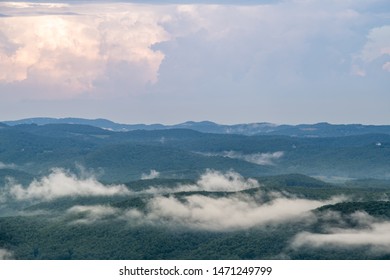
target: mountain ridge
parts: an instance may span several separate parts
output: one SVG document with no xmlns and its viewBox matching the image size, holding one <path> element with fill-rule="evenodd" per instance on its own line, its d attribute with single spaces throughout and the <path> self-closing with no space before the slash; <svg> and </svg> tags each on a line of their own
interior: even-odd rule
<svg viewBox="0 0 390 280">
<path fill-rule="evenodd" d="M 71 124 L 88 125 L 112 131 L 156 130 L 173 129 L 189 129 L 205 133 L 231 134 L 254 135 L 284 135 L 296 137 L 332 137 L 347 136 L 367 134 L 390 134 L 390 125 L 374 125 L 352 124 L 331 124 L 326 122 L 322 122 L 313 124 L 305 124 L 291 125 L 283 124 L 279 125 L 265 122 L 253 123 L 247 123 L 228 125 L 224 125 L 209 121 L 202 121 L 198 122 L 192 121 L 171 125 L 166 125 L 158 123 L 152 124 L 127 124 L 117 123 L 110 120 L 101 118 L 95 119 L 73 118 L 52 118 L 41 117 L 37 118 L 29 118 L 11 121 L 2 121 L 0 127 L 28 124 L 46 125 L 49 124 Z"/>
</svg>

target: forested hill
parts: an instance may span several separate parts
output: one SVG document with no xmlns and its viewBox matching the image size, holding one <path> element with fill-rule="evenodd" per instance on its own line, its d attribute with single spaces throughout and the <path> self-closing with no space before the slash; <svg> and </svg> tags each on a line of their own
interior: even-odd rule
<svg viewBox="0 0 390 280">
<path fill-rule="evenodd" d="M 196 178 L 208 168 L 222 171 L 233 170 L 245 176 L 253 177 L 267 175 L 298 173 L 312 176 L 389 179 L 390 165 L 390 134 L 368 134 L 340 137 L 297 137 L 278 135 L 252 135 L 204 133 L 187 129 L 141 130 L 118 132 L 87 125 L 71 124 L 49 124 L 45 125 L 23 124 L 24 125 L 4 126 L 0 127 L 0 158 L 1 168 L 13 169 L 33 175 L 45 173 L 52 168 L 63 168 L 71 170 L 80 165 L 98 172 L 105 182 L 125 182 L 138 179 L 144 174 L 154 170 L 164 178 Z"/>
</svg>

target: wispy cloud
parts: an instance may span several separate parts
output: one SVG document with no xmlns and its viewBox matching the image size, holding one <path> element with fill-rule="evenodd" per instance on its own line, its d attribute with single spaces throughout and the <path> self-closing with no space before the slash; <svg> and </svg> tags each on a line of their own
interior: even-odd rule
<svg viewBox="0 0 390 280">
<path fill-rule="evenodd" d="M 205 153 L 205 155 L 214 156 L 222 156 L 237 159 L 243 160 L 248 162 L 260 165 L 274 165 L 276 160 L 280 159 L 284 155 L 283 151 L 270 152 L 266 153 L 260 153 L 244 154 L 240 152 L 234 151 L 223 151 L 225 152 L 217 153 Z"/>
<path fill-rule="evenodd" d="M 190 185 L 179 185 L 175 187 L 154 187 L 138 193 L 148 193 L 153 195 L 149 197 L 144 197 L 145 208 L 133 208 L 121 209 L 105 206 L 78 206 L 70 209 L 68 213 L 84 212 L 84 216 L 76 219 L 76 222 L 86 223 L 99 221 L 114 215 L 119 219 L 124 219 L 133 224 L 166 225 L 172 227 L 182 227 L 194 230 L 223 231 L 246 229 L 267 224 L 275 224 L 294 221 L 309 221 L 315 218 L 311 210 L 327 204 L 341 201 L 346 198 L 336 197 L 326 201 L 297 198 L 287 194 L 277 193 L 265 193 L 260 189 L 250 195 L 236 191 L 259 187 L 258 181 L 251 179 L 245 179 L 235 172 L 222 173 L 210 170 L 203 174 L 196 184 Z M 213 193 L 209 195 L 187 193 L 195 191 L 208 191 Z M 221 196 L 214 193 L 219 191 L 232 193 Z"/>
<path fill-rule="evenodd" d="M 174 225 L 181 225 L 192 229 L 218 231 L 245 229 L 262 225 L 311 218 L 310 210 L 330 202 L 310 200 L 285 198 L 281 197 L 265 203 L 259 202 L 255 198 L 244 195 L 239 195 L 228 197 L 217 198 L 200 195 L 191 195 L 181 199 L 170 197 L 157 197 L 151 200 L 148 205 L 148 212 L 140 218 L 157 223 L 165 222 Z"/>
<path fill-rule="evenodd" d="M 157 186 L 151 186 L 140 192 L 154 194 L 168 193 L 201 191 L 220 192 L 231 192 L 240 191 L 253 188 L 259 188 L 260 186 L 258 181 L 254 179 L 250 178 L 245 178 L 238 173 L 233 171 L 229 171 L 224 173 L 219 171 L 209 169 L 201 175 L 199 179 L 195 184 L 178 184 L 174 186 L 165 187 Z"/>
<path fill-rule="evenodd" d="M 9 164 L 0 161 L 0 169 L 15 169 L 17 166 L 16 165 L 12 163 L 7 163 Z"/>
<path fill-rule="evenodd" d="M 18 200 L 51 200 L 62 197 L 81 196 L 103 196 L 126 195 L 131 192 L 123 185 L 117 185 L 107 186 L 102 184 L 92 177 L 79 179 L 73 174 L 68 173 L 61 169 L 54 169 L 51 174 L 38 180 L 34 180 L 26 188 L 18 184 L 12 184 L 8 187 L 8 191 L 11 196 L 12 197 Z"/>
<path fill-rule="evenodd" d="M 190 195 L 178 197 L 171 196 L 167 197 L 163 196 L 157 196 L 149 199 L 146 204 L 145 209 L 130 208 L 126 209 L 121 209 L 113 207 L 100 205 L 90 206 L 76 206 L 69 209 L 66 214 L 83 214 L 82 218 L 77 216 L 71 223 L 90 223 L 102 221 L 108 218 L 112 219 L 125 220 L 134 225 L 143 225 L 168 226 L 172 228 L 178 227 L 182 227 L 193 230 L 222 231 L 241 230 L 271 224 L 277 224 L 298 221 L 315 221 L 315 217 L 310 211 L 323 205 L 336 202 L 342 200 L 338 197 L 328 201 L 324 201 L 301 199 L 295 198 L 279 197 L 267 202 L 262 202 L 260 193 L 253 196 L 238 194 L 226 197 L 213 197 L 202 195 Z"/>
</svg>

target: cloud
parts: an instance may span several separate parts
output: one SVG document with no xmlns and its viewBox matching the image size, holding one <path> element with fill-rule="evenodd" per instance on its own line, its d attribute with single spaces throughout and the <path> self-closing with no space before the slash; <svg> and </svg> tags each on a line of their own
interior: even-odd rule
<svg viewBox="0 0 390 280">
<path fill-rule="evenodd" d="M 389 235 L 390 229 L 390 222 L 384 222 L 382 223 L 373 223 L 369 229 L 335 229 L 331 232 L 326 234 L 319 234 L 307 232 L 303 232 L 296 236 L 292 244 L 295 247 L 309 246 L 316 247 L 324 247 L 332 245 L 335 246 L 348 247 L 367 246 L 365 245 L 373 246 L 375 250 L 381 249 L 381 251 L 390 252 L 390 239 Z"/>
<path fill-rule="evenodd" d="M 16 8 L 20 9 L 31 8 L 40 8 L 38 7 L 47 8 L 59 8 L 68 7 L 69 5 L 65 3 L 43 3 L 15 2 L 5 2 L 0 5 L 6 8 Z"/>
<path fill-rule="evenodd" d="M 306 219 L 310 217 L 310 210 L 314 209 L 328 202 L 300 199 L 278 198 L 266 203 L 258 202 L 255 198 L 245 195 L 238 195 L 218 198 L 201 195 L 189 195 L 184 198 L 166 197 L 157 197 L 151 200 L 148 204 L 148 212 L 140 219 L 144 219 L 158 223 L 164 222 L 173 225 L 181 225 L 192 229 L 203 230 L 220 231 L 246 229 L 267 224 Z"/>
<path fill-rule="evenodd" d="M 305 72 L 305 68 L 315 68 L 320 74 L 324 74 L 330 65 L 324 61 L 318 59 L 325 54 L 335 62 L 345 55 L 343 49 L 335 49 L 333 53 L 329 53 L 330 49 L 336 47 L 327 39 L 339 41 L 343 36 L 350 36 L 349 24 L 360 20 L 360 14 L 352 9 L 341 5 L 323 5 L 318 2 L 284 2 L 277 5 L 238 6 L 230 6 L 216 5 L 212 6 L 192 5 L 179 6 L 173 20 L 165 23 L 166 28 L 173 34 L 173 39 L 157 46 L 169 57 L 175 52 L 175 60 L 164 60 L 162 64 L 162 80 L 169 75 L 178 75 L 183 76 L 190 73 L 193 82 L 197 82 L 212 74 L 213 80 L 209 82 L 211 89 L 219 82 L 229 82 L 230 86 L 232 82 L 222 77 L 229 77 L 236 82 L 255 83 L 254 79 L 261 80 L 263 84 L 267 84 L 267 79 L 278 80 L 283 75 L 285 83 L 294 84 L 304 78 L 297 73 Z M 316 37 L 326 38 L 320 44 L 311 38 Z M 197 50 L 191 56 L 187 55 L 189 49 Z M 184 77 L 180 82 L 188 85 L 188 78 Z M 314 65 L 311 60 L 315 58 L 318 63 Z M 169 70 L 174 72 L 165 73 L 165 69 Z"/>
<path fill-rule="evenodd" d="M 154 170 L 150 170 L 150 173 L 148 174 L 143 173 L 141 176 L 141 180 L 148 180 L 157 178 L 161 175 L 160 174 L 158 171 Z"/>
<path fill-rule="evenodd" d="M 275 163 L 274 161 L 281 158 L 284 154 L 284 152 L 283 151 L 279 151 L 271 153 L 262 153 L 244 154 L 234 151 L 225 151 L 225 152 L 218 154 L 214 154 L 217 155 L 222 155 L 222 156 L 231 158 L 240 159 L 248 162 L 253 163 L 260 165 L 274 165 Z"/>
<path fill-rule="evenodd" d="M 156 82 L 158 68 L 164 56 L 160 51 L 152 51 L 151 46 L 168 38 L 167 34 L 159 24 L 161 18 L 156 7 L 150 11 L 144 5 L 124 4 L 118 4 L 111 6 L 107 4 L 91 5 L 42 4 L 38 3 L 4 3 L 0 5 L 13 16 L 0 18 L 1 39 L 0 44 L 0 83 L 15 83 L 27 86 L 50 89 L 29 97 L 33 99 L 42 97 L 55 99 L 68 98 L 90 93 L 98 88 L 112 87 L 119 81 L 127 86 L 128 92 L 148 83 Z M 55 93 L 54 88 L 61 89 Z M 63 15 L 57 13 L 69 13 Z M 47 13 L 42 15 L 43 11 Z"/>
<path fill-rule="evenodd" d="M 229 171 L 225 173 L 210 169 L 200 176 L 199 180 L 194 184 L 179 184 L 173 187 L 150 186 L 150 187 L 140 192 L 154 194 L 168 193 L 185 192 L 204 191 L 215 192 L 233 192 L 240 191 L 253 188 L 259 188 L 260 186 L 257 180 L 250 178 L 246 179 L 238 173 L 233 171 Z"/>
<path fill-rule="evenodd" d="M 200 190 L 209 191 L 240 191 L 246 189 L 255 188 L 259 188 L 259 183 L 255 180 L 250 178 L 246 179 L 239 174 L 235 172 L 231 171 L 224 173 L 217 171 L 213 170 L 209 170 L 204 174 L 203 174 L 197 182 Z"/>
<path fill-rule="evenodd" d="M 362 69 L 363 65 L 366 68 L 372 63 L 379 59 L 384 59 L 388 60 L 390 53 L 390 25 L 384 25 L 384 26 L 372 28 L 369 32 L 367 36 L 367 40 L 361 50 L 356 57 L 354 61 L 361 61 L 362 66 L 353 65 L 353 74 L 360 76 L 365 76 L 366 74 L 364 69 Z M 390 62 L 386 61 L 387 62 L 382 62 L 382 69 L 385 71 L 390 72 Z"/>
<path fill-rule="evenodd" d="M 329 220 L 337 221 L 338 226 L 325 225 L 322 233 L 302 232 L 296 235 L 292 240 L 291 245 L 293 249 L 298 249 L 304 246 L 308 246 L 317 248 L 330 246 L 348 248 L 355 248 L 361 246 L 370 246 L 370 253 L 374 254 L 379 253 L 390 252 L 390 221 L 381 221 L 369 215 L 365 212 L 360 212 L 358 211 L 348 216 L 348 219 L 355 223 L 353 228 L 345 222 L 346 217 L 342 217 L 336 213 L 327 213 Z"/>
<path fill-rule="evenodd" d="M 376 27 L 371 29 L 367 37 L 367 41 L 362 50 L 359 56 L 366 62 L 370 62 L 378 58 L 386 55 L 390 55 L 390 25 L 384 25 L 386 26 Z"/>
<path fill-rule="evenodd" d="M 135 207 L 119 208 L 108 205 L 91 205 L 87 206 L 77 205 L 70 208 L 66 211 L 66 216 L 74 223 L 83 223 L 87 224 L 102 221 L 108 219 L 125 220 L 134 225 L 160 225 L 172 227 L 181 227 L 193 230 L 222 231 L 240 230 L 270 224 L 275 224 L 296 221 L 308 221 L 315 220 L 315 216 L 310 211 L 324 205 L 335 203 L 345 200 L 345 197 L 335 197 L 328 200 L 314 200 L 299 198 L 287 193 L 270 192 L 266 193 L 261 190 L 258 181 L 251 178 L 247 179 L 232 171 L 223 173 L 213 170 L 207 170 L 195 184 L 180 184 L 176 186 L 166 187 L 153 186 L 138 192 L 132 192 L 133 197 L 141 194 L 145 205 L 140 208 Z M 65 178 L 74 184 L 76 179 L 61 172 L 61 181 Z M 240 191 L 254 188 L 258 188 L 249 195 Z M 77 181 L 77 188 L 86 183 L 83 181 Z M 34 197 L 35 192 L 31 190 L 28 197 Z M 215 192 L 229 192 L 221 195 Z M 96 181 L 92 181 L 92 185 L 97 185 Z M 46 180 L 52 183 L 57 180 Z M 202 192 L 210 192 L 207 196 Z M 201 192 L 201 194 L 194 194 L 194 192 Z M 41 182 L 40 185 L 49 185 Z M 144 196 L 145 192 L 150 196 Z M 356 216 L 359 220 L 363 218 Z M 28 196 L 23 192 L 24 197 Z"/>
<path fill-rule="evenodd" d="M 16 165 L 12 163 L 10 164 L 4 163 L 0 161 L 0 169 L 15 169 L 16 167 Z"/>
<path fill-rule="evenodd" d="M 308 61 L 304 56 L 326 45 L 319 44 L 309 50 L 307 41 L 313 36 L 334 36 L 336 40 L 350 33 L 349 24 L 360 19 L 360 14 L 349 5 L 321 5 L 318 1 L 304 2 L 295 1 L 294 3 L 283 2 L 278 4 L 260 3 L 254 6 L 226 5 L 146 5 L 130 3 L 57 4 L 53 3 L 0 3 L 4 11 L 9 17 L 0 18 L 0 56 L 1 62 L 0 81 L 7 83 L 20 83 L 31 86 L 39 84 L 48 89 L 59 87 L 70 93 L 46 93 L 45 97 L 60 98 L 78 96 L 89 93 L 98 94 L 114 88 L 128 94 L 134 91 L 143 91 L 145 86 L 157 83 L 162 76 L 163 81 L 160 87 L 171 78 L 176 78 L 180 85 L 191 81 L 191 86 L 213 73 L 214 80 L 209 82 L 210 86 L 226 83 L 229 76 L 237 82 L 252 83 L 259 80 L 266 81 L 268 77 L 284 75 L 285 82 L 295 82 L 302 77 L 296 75 Z M 365 53 L 375 52 L 378 40 L 384 40 L 386 31 L 373 29 L 370 36 L 373 47 L 367 46 Z M 344 54 L 337 50 L 338 60 Z M 293 59 L 287 54 L 292 54 L 298 58 Z M 239 83 L 238 88 L 244 84 Z"/>
<path fill-rule="evenodd" d="M 261 194 L 256 194 L 252 196 L 240 194 L 233 194 L 235 195 L 224 197 L 216 197 L 201 195 L 189 195 L 177 197 L 171 196 L 167 197 L 163 196 L 156 196 L 148 200 L 144 209 L 139 209 L 135 208 L 125 209 L 108 208 L 105 206 L 82 207 L 78 206 L 69 210 L 68 213 L 85 212 L 87 216 L 75 221 L 78 222 L 92 222 L 109 217 L 116 214 L 118 219 L 126 220 L 132 224 L 137 224 L 160 225 L 172 227 L 183 227 L 193 230 L 222 231 L 241 230 L 264 225 L 298 221 L 309 221 L 314 218 L 310 211 L 320 206 L 338 201 L 341 198 L 335 198 L 329 201 L 321 201 L 291 198 L 280 196 L 270 201 L 266 202 L 261 202 Z"/>
<path fill-rule="evenodd" d="M 10 251 L 9 250 L 0 248 L 0 260 L 5 260 L 12 259 L 13 255 L 14 254 Z"/>
<path fill-rule="evenodd" d="M 15 184 L 8 187 L 8 191 L 11 196 L 12 197 L 18 200 L 42 200 L 47 201 L 62 197 L 81 196 L 103 196 L 126 195 L 130 193 L 130 192 L 125 186 L 121 185 L 105 186 L 92 177 L 83 179 L 79 179 L 75 175 L 67 173 L 63 170 L 59 169 L 54 169 L 51 174 L 39 180 L 35 180 L 26 187 L 22 187 L 21 185 Z"/>
<path fill-rule="evenodd" d="M 92 118 L 98 114 L 117 118 L 122 121 L 151 122 L 174 122 L 201 118 L 224 122 L 247 122 L 262 119 L 274 122 L 340 121 L 356 121 L 363 109 L 380 118 L 385 110 L 375 102 L 388 98 L 385 92 L 387 77 L 375 76 L 370 80 L 364 78 L 365 86 L 356 83 L 350 72 L 360 75 L 369 72 L 366 63 L 356 58 L 364 48 L 364 53 L 376 52 L 377 47 L 364 47 L 368 29 L 380 28 L 388 14 L 386 10 L 375 10 L 376 5 L 387 5 L 384 0 L 372 2 L 366 1 L 333 1 L 326 3 L 319 1 L 253 1 L 254 5 L 242 5 L 237 0 L 233 6 L 217 0 L 215 5 L 196 4 L 188 5 L 173 4 L 165 5 L 131 3 L 70 1 L 64 6 L 23 4 L 11 6 L 0 3 L 1 13 L 8 17 L 0 17 L 0 93 L 2 97 L 2 110 L 12 118 L 18 118 L 17 114 L 49 114 L 61 117 L 70 113 Z M 350 107 L 348 101 L 357 94 L 361 94 L 363 105 Z M 385 98 L 372 98 L 372 84 L 377 85 L 376 94 Z M 372 42 L 382 42 L 379 36 L 373 31 Z M 15 113 L 14 106 L 26 108 Z M 367 103 L 378 110 L 369 110 Z M 239 109 L 241 114 L 230 114 Z M 365 115 L 364 122 L 370 121 Z M 383 60 L 383 68 L 388 68 Z"/>
</svg>

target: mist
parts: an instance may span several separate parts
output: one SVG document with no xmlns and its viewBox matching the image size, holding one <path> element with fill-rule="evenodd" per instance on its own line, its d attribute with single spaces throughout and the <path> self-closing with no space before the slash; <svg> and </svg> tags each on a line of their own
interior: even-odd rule
<svg viewBox="0 0 390 280">
<path fill-rule="evenodd" d="M 354 248 L 362 246 L 369 246 L 369 253 L 373 254 L 390 253 L 390 221 L 381 220 L 369 215 L 365 212 L 358 211 L 346 217 L 341 217 L 338 213 L 327 213 L 332 219 L 338 221 L 338 226 L 328 224 L 323 227 L 322 233 L 302 232 L 296 235 L 291 242 L 291 248 L 298 249 L 307 246 L 315 248 L 339 247 L 344 248 Z M 347 218 L 355 224 L 355 227 L 348 226 L 345 221 Z"/>
<path fill-rule="evenodd" d="M 201 195 L 190 195 L 183 198 L 167 197 L 157 197 L 152 199 L 148 204 L 147 210 L 146 214 L 140 215 L 140 218 L 157 224 L 163 222 L 172 225 L 180 225 L 191 229 L 216 231 L 237 230 L 246 229 L 267 224 L 280 223 L 311 219 L 312 215 L 309 211 L 329 203 L 329 201 L 321 201 L 301 199 L 294 199 L 281 197 L 265 203 L 258 201 L 254 197 L 246 195 L 236 195 L 229 197 L 220 197 L 218 198 Z"/>
<path fill-rule="evenodd" d="M 238 152 L 232 151 L 227 151 L 221 154 L 223 155 L 223 156 L 236 159 L 240 159 L 245 161 L 259 165 L 273 165 L 275 164 L 275 160 L 279 159 L 284 155 L 284 151 L 271 152 L 267 153 L 263 153 L 243 154 Z"/>
<path fill-rule="evenodd" d="M 37 200 L 48 201 L 63 197 L 82 196 L 104 196 L 125 195 L 131 192 L 123 185 L 111 185 L 107 186 L 97 181 L 97 179 L 93 177 L 83 178 L 77 178 L 77 176 L 62 169 L 53 169 L 49 175 L 40 179 L 36 179 L 30 183 L 27 187 L 23 187 L 22 185 L 10 182 L 6 189 L 11 197 L 17 200 Z"/>
<path fill-rule="evenodd" d="M 240 152 L 234 151 L 224 151 L 220 153 L 202 153 L 203 155 L 212 156 L 221 156 L 230 158 L 235 159 L 237 159 L 252 163 L 259 165 L 275 165 L 276 163 L 275 161 L 279 159 L 284 156 L 284 152 L 282 151 L 270 152 L 264 153 L 260 153 L 244 154 Z"/>
<path fill-rule="evenodd" d="M 232 170 L 224 173 L 219 171 L 209 169 L 204 173 L 200 177 L 195 184 L 178 184 L 175 186 L 169 187 L 153 186 L 153 185 L 141 192 L 145 193 L 154 194 L 168 193 L 187 192 L 205 191 L 212 192 L 235 192 L 254 188 L 258 188 L 261 186 L 257 180 L 250 178 L 247 179 L 238 173 L 233 171 Z"/>
<path fill-rule="evenodd" d="M 311 210 L 327 204 L 339 202 L 342 198 L 334 198 L 330 200 L 323 201 L 283 197 L 279 197 L 267 202 L 261 202 L 261 194 L 256 194 L 253 196 L 242 194 L 235 194 L 228 197 L 211 197 L 203 195 L 187 195 L 183 197 L 167 196 L 157 196 L 152 198 L 147 201 L 145 209 L 131 208 L 122 209 L 103 205 L 83 206 L 75 206 L 67 210 L 67 215 L 81 213 L 84 215 L 79 219 L 78 215 L 73 223 L 92 223 L 114 218 L 126 221 L 133 225 L 142 225 L 165 226 L 172 228 L 182 227 L 192 230 L 219 231 L 227 231 L 242 230 L 267 225 L 295 222 L 314 222 L 316 219 Z"/>
<path fill-rule="evenodd" d="M 152 186 L 143 191 L 133 193 L 133 195 L 140 194 L 147 194 L 151 196 L 142 196 L 146 206 L 141 209 L 136 207 L 120 208 L 105 205 L 83 206 L 76 206 L 69 209 L 66 214 L 84 213 L 82 217 L 75 222 L 91 223 L 105 220 L 109 217 L 127 220 L 131 224 L 145 224 L 159 226 L 180 227 L 193 230 L 222 231 L 242 230 L 269 224 L 276 224 L 299 221 L 311 222 L 315 220 L 315 215 L 310 211 L 327 204 L 336 203 L 347 199 L 343 197 L 337 197 L 327 200 L 313 200 L 295 197 L 287 193 L 271 192 L 266 192 L 262 190 L 258 181 L 250 178 L 246 179 L 239 174 L 232 171 L 224 173 L 213 170 L 209 170 L 198 178 L 200 179 L 194 184 L 183 185 L 179 184 L 173 187 L 164 187 Z M 250 195 L 242 191 L 249 189 L 255 190 Z M 205 191 L 210 193 L 205 196 Z M 223 196 L 217 194 L 223 192 Z M 202 191 L 202 194 L 195 193 Z"/>
</svg>

